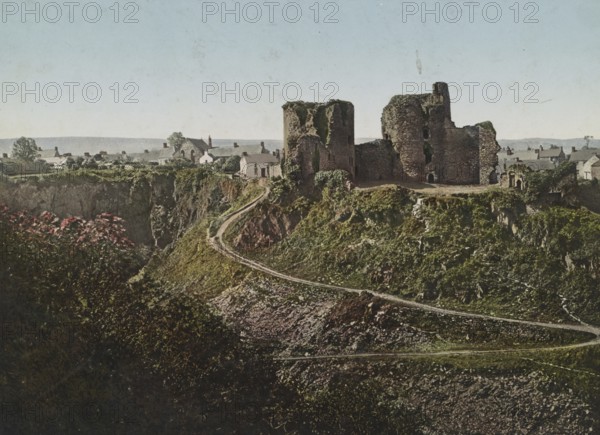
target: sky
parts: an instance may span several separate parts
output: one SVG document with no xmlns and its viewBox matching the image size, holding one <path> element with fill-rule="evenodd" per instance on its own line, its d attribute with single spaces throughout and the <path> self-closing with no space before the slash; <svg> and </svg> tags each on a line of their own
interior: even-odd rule
<svg viewBox="0 0 600 435">
<path fill-rule="evenodd" d="M 394 94 L 429 92 L 435 81 L 450 83 L 453 121 L 460 127 L 491 119 L 501 140 L 534 137 L 565 139 L 591 135 L 600 138 L 600 87 L 597 77 L 600 70 L 600 3 L 596 0 L 526 2 L 505 1 L 491 2 L 417 2 L 346 0 L 342 2 L 316 1 L 207 2 L 184 0 L 160 1 L 156 0 L 80 2 L 1 2 L 0 33 L 0 137 L 88 136 L 165 138 L 175 130 L 189 137 L 276 139 L 283 138 L 282 105 L 288 100 L 323 101 L 330 97 L 351 101 L 355 107 L 356 137 L 381 137 L 380 113 Z"/>
</svg>

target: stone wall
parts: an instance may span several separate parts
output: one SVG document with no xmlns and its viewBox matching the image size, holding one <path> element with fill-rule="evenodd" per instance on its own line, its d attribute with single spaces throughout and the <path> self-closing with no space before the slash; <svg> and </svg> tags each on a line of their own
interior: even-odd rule
<svg viewBox="0 0 600 435">
<path fill-rule="evenodd" d="M 287 103 L 284 107 L 284 140 L 286 167 L 299 170 L 301 181 L 310 181 L 317 171 L 342 169 L 361 181 L 393 180 L 453 184 L 492 184 L 497 182 L 495 170 L 498 163 L 497 154 L 499 147 L 496 141 L 496 134 L 491 121 L 458 129 L 451 118 L 451 103 L 447 83 L 435 83 L 431 94 L 394 96 L 384 109 L 381 120 L 383 140 L 354 146 L 354 108 L 350 102 L 332 101 L 325 104 L 298 102 Z"/>
<path fill-rule="evenodd" d="M 337 100 L 333 100 L 325 104 L 300 102 L 291 102 L 283 106 L 284 112 L 284 153 L 287 171 L 291 167 L 296 165 L 300 167 L 303 180 L 310 180 L 317 171 L 341 169 L 347 171 L 353 178 L 355 174 L 354 108 L 351 103 Z"/>
<path fill-rule="evenodd" d="M 498 153 L 501 149 L 496 139 L 496 132 L 491 122 L 486 122 L 484 123 L 478 124 L 479 130 L 479 145 L 480 153 L 479 157 L 480 173 L 480 177 L 479 184 L 486 185 L 494 184 L 498 183 L 497 174 L 496 169 L 499 163 L 498 158 Z"/>
<path fill-rule="evenodd" d="M 379 180 L 391 180 L 398 177 L 400 173 L 399 156 L 395 151 L 391 142 L 384 140 L 378 140 L 372 142 L 361 144 L 356 146 L 356 179 L 362 181 Z"/>
<path fill-rule="evenodd" d="M 390 102 L 384 109 L 382 117 L 382 132 L 384 139 L 390 140 L 400 157 L 400 179 L 416 181 L 428 181 L 429 175 L 433 175 L 437 182 L 441 177 L 440 172 L 445 163 L 446 145 L 447 141 L 446 129 L 455 127 L 451 120 L 450 99 L 447 85 L 443 83 L 436 83 L 432 94 L 412 95 L 399 95 L 392 98 Z"/>
<path fill-rule="evenodd" d="M 451 128 L 446 130 L 447 141 L 445 159 L 442 169 L 442 173 L 440 177 L 441 182 L 447 184 L 479 184 L 479 129 L 476 127 L 466 127 L 464 128 Z"/>
</svg>

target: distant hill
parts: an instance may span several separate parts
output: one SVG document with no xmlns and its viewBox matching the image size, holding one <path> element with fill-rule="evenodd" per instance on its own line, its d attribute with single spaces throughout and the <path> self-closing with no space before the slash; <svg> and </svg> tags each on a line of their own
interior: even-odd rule
<svg viewBox="0 0 600 435">
<path fill-rule="evenodd" d="M 537 138 L 527 138 L 529 139 L 506 140 L 498 140 L 499 143 L 503 148 L 509 146 L 513 149 L 520 150 L 524 150 L 528 148 L 537 148 L 541 145 L 548 148 L 551 145 L 556 145 L 563 148 L 566 154 L 570 153 L 573 147 L 580 149 L 586 145 L 586 142 L 582 139 L 559 139 Z M 600 147 L 600 139 L 596 139 L 591 141 L 590 142 L 590 147 Z"/>
<path fill-rule="evenodd" d="M 165 140 L 154 138 L 118 138 L 96 137 L 55 137 L 51 138 L 35 138 L 37 145 L 43 149 L 52 149 L 58 146 L 60 153 L 69 153 L 80 155 L 85 152 L 96 153 L 100 151 L 105 151 L 109 153 L 119 153 L 124 150 L 128 153 L 141 152 L 145 150 L 161 148 Z M 232 146 L 235 141 L 240 145 L 258 144 L 262 140 L 226 139 L 213 139 L 213 146 L 218 147 L 223 147 Z M 16 138 L 9 139 L 0 139 L 0 152 L 6 153 L 10 153 L 14 142 Z M 266 148 L 273 151 L 282 147 L 282 140 L 264 140 Z"/>
</svg>

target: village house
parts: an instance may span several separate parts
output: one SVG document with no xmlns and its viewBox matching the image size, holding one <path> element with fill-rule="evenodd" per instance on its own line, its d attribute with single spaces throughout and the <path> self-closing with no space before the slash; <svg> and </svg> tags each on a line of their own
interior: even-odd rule
<svg viewBox="0 0 600 435">
<path fill-rule="evenodd" d="M 249 156 L 251 155 L 264 154 L 269 154 L 269 151 L 265 147 L 264 141 L 257 145 L 238 145 L 238 143 L 234 143 L 232 147 L 226 147 L 212 148 L 207 152 L 213 160 L 207 163 L 211 163 L 217 160 L 221 159 L 225 160 L 231 157 L 237 156 L 241 157 L 245 154 Z"/>
<path fill-rule="evenodd" d="M 143 164 L 166 165 L 173 157 L 174 152 L 172 148 L 168 146 L 165 142 L 162 149 L 150 150 L 146 150 L 142 153 L 133 153 L 129 155 L 129 161 L 131 161 Z"/>
<path fill-rule="evenodd" d="M 567 160 L 566 156 L 562 147 L 554 146 L 556 145 L 551 145 L 550 148 L 546 149 L 541 145 L 538 151 L 538 158 L 541 160 L 548 160 L 552 162 L 556 167 L 558 166 Z"/>
<path fill-rule="evenodd" d="M 27 162 L 14 159 L 10 157 L 5 152 L 0 159 L 0 176 L 6 176 L 25 175 L 45 173 L 49 172 L 50 166 L 45 161 L 39 160 L 32 162 Z"/>
<path fill-rule="evenodd" d="M 173 153 L 173 158 L 179 158 L 184 159 L 190 161 L 194 164 L 198 164 L 202 156 L 212 148 L 212 141 L 209 137 L 209 143 L 207 143 L 202 139 L 198 139 L 186 138 L 186 140 L 180 148 Z"/>
<path fill-rule="evenodd" d="M 240 162 L 240 175 L 245 178 L 253 179 L 260 178 L 272 178 L 276 176 L 281 176 L 282 174 L 279 156 L 275 154 L 261 153 L 262 154 L 242 155 Z"/>
<path fill-rule="evenodd" d="M 598 177 L 594 177 L 592 173 L 592 168 L 594 164 L 598 162 L 598 158 L 600 155 L 600 149 L 594 148 L 584 148 L 580 150 L 573 149 L 568 161 L 576 163 L 577 169 L 578 178 L 588 180 L 590 180 L 594 178 L 598 179 Z"/>
<path fill-rule="evenodd" d="M 597 169 L 599 165 L 600 159 L 599 154 L 594 154 L 593 156 L 581 165 L 581 172 L 578 168 L 578 178 L 586 180 L 599 179 Z"/>
</svg>

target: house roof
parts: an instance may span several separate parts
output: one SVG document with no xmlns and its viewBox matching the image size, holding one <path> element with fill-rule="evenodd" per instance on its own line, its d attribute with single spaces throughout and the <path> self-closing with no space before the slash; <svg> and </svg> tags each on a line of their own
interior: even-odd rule
<svg viewBox="0 0 600 435">
<path fill-rule="evenodd" d="M 52 157 L 50 158 L 45 158 L 44 161 L 49 164 L 54 165 L 63 165 L 61 164 L 67 163 L 66 162 L 68 158 L 66 157 Z"/>
<path fill-rule="evenodd" d="M 514 151 L 513 154 L 507 156 L 508 161 L 509 160 L 514 160 L 518 159 L 522 161 L 537 160 L 538 158 L 538 153 L 534 150 L 526 150 L 524 151 Z"/>
<path fill-rule="evenodd" d="M 258 154 L 269 153 L 268 152 L 261 143 L 257 145 L 244 145 L 236 147 L 213 148 L 208 151 L 210 155 L 216 158 L 225 158 L 233 156 L 242 156 L 244 152 L 249 155 L 254 155 Z"/>
<path fill-rule="evenodd" d="M 42 159 L 58 157 L 59 155 L 58 151 L 56 149 L 52 149 L 50 150 L 40 150 L 38 153 L 38 158 Z"/>
<path fill-rule="evenodd" d="M 145 162 L 157 161 L 165 159 L 171 159 L 173 156 L 173 148 L 163 148 L 161 149 L 157 149 L 142 153 L 136 153 L 130 154 L 134 161 Z"/>
<path fill-rule="evenodd" d="M 597 154 L 600 155 L 600 149 L 594 148 L 585 148 L 578 151 L 574 151 L 570 156 L 569 161 L 574 162 L 586 162 L 592 157 Z"/>
<path fill-rule="evenodd" d="M 561 148 L 551 148 L 549 149 L 540 150 L 539 153 L 539 157 L 540 159 L 545 158 L 556 158 L 560 157 L 563 153 L 563 149 Z"/>
<path fill-rule="evenodd" d="M 271 154 L 255 154 L 241 157 L 248 164 L 275 164 L 279 163 L 279 159 L 275 156 Z"/>
<path fill-rule="evenodd" d="M 548 170 L 552 170 L 556 167 L 552 161 L 546 160 L 522 160 L 524 161 L 514 162 L 514 165 L 523 165 L 534 171 Z"/>
<path fill-rule="evenodd" d="M 108 162 L 112 162 L 116 160 L 122 161 L 126 161 L 131 159 L 130 158 L 127 154 L 119 153 L 117 154 L 109 154 L 103 155 L 103 159 Z"/>
<path fill-rule="evenodd" d="M 189 148 L 195 149 L 199 151 L 205 152 L 210 149 L 209 145 L 202 139 L 200 139 L 186 138 L 186 142 L 184 142 L 181 149 L 191 149 Z"/>
</svg>

